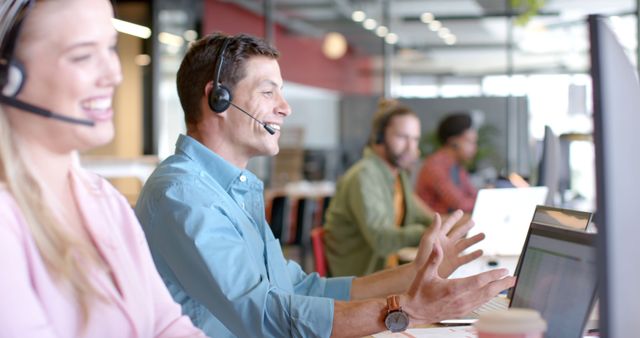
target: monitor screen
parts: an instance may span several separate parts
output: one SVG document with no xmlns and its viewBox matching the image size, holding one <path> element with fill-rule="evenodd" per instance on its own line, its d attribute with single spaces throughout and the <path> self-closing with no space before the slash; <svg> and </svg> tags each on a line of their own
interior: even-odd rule
<svg viewBox="0 0 640 338">
<path fill-rule="evenodd" d="M 640 191 L 640 156 L 636 156 L 640 143 L 638 136 L 638 128 L 640 124 L 640 86 L 636 69 L 604 18 L 597 16 L 589 16 L 593 92 L 594 116 L 594 137 L 596 172 L 596 191 L 597 209 L 594 221 L 598 228 L 599 236 L 599 282 L 601 286 L 600 302 L 600 327 L 603 337 L 636 337 L 640 329 L 640 269 L 636 260 L 640 255 L 640 226 L 638 222 L 638 191 Z"/>
<path fill-rule="evenodd" d="M 587 230 L 592 218 L 592 213 L 588 212 L 544 206 L 537 206 L 533 218 L 533 223 L 564 227 L 580 230 Z"/>
<path fill-rule="evenodd" d="M 517 282 L 514 290 L 510 307 L 525 308 L 531 308 L 537 310 L 547 322 L 547 337 L 577 338 L 582 337 L 583 328 L 589 316 L 596 291 L 597 280 L 596 269 L 595 234 L 532 223 L 531 229 L 523 255 Z"/>
<path fill-rule="evenodd" d="M 542 155 L 539 165 L 538 172 L 538 186 L 544 186 L 548 187 L 548 195 L 545 204 L 548 205 L 556 205 L 557 196 L 559 191 L 560 159 L 562 157 L 558 138 L 549 126 L 545 126 L 545 130 L 543 142 Z"/>
</svg>

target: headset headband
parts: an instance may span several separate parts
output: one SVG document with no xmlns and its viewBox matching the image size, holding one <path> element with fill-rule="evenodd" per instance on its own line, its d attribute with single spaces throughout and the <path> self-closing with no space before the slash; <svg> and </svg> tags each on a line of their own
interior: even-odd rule
<svg viewBox="0 0 640 338">
<path fill-rule="evenodd" d="M 0 88 L 2 88 L 7 84 L 8 78 L 8 70 L 12 60 L 17 39 L 24 19 L 35 1 L 31 0 L 23 0 L 13 1 L 9 0 L 0 7 L 0 34 Z"/>
</svg>

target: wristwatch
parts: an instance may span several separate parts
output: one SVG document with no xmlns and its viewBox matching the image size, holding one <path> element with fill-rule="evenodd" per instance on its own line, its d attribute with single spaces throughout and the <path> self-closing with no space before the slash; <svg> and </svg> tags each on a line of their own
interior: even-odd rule
<svg viewBox="0 0 640 338">
<path fill-rule="evenodd" d="M 392 332 L 400 332 L 404 331 L 408 328 L 409 324 L 409 317 L 407 313 L 403 311 L 399 303 L 399 296 L 395 295 L 389 295 L 387 299 L 386 315 L 384 321 L 387 329 Z"/>
</svg>

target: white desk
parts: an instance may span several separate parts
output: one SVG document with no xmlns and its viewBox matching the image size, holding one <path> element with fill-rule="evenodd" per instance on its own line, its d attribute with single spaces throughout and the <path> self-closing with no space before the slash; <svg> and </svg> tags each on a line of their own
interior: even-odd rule
<svg viewBox="0 0 640 338">
<path fill-rule="evenodd" d="M 401 333 L 393 333 L 386 331 L 375 334 L 371 337 L 378 338 L 408 338 L 406 337 L 421 338 L 476 338 L 477 334 L 475 330 L 472 326 L 460 326 L 458 327 L 442 327 L 420 328 L 413 328 Z M 585 338 L 598 337 L 597 334 L 593 336 L 584 336 Z"/>
</svg>

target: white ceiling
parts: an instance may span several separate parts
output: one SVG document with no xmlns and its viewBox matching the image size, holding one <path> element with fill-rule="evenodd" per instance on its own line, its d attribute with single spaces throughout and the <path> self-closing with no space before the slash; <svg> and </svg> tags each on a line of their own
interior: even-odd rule
<svg viewBox="0 0 640 338">
<path fill-rule="evenodd" d="M 361 10 L 380 24 L 383 20 L 383 8 L 388 1 L 389 15 L 388 28 L 399 37 L 395 46 L 392 66 L 397 73 L 409 73 L 471 75 L 493 73 L 506 73 L 509 35 L 512 34 L 513 48 L 513 71 L 521 72 L 584 71 L 587 66 L 588 36 L 584 22 L 588 14 L 597 13 L 616 17 L 613 21 L 614 29 L 618 31 L 626 47 L 632 50 L 637 46 L 635 13 L 636 9 L 636 0 L 546 0 L 546 4 L 526 26 L 514 26 L 510 24 L 504 5 L 506 0 L 272 0 L 276 21 L 287 26 L 292 33 L 320 36 L 326 32 L 337 31 L 345 36 L 350 46 L 360 52 L 380 56 L 383 49 L 382 39 L 352 20 L 351 13 L 355 10 Z M 441 38 L 419 19 L 423 12 L 429 12 L 456 36 L 456 44 L 448 46 Z M 265 0 L 237 0 L 232 1 L 256 12 L 261 12 Z"/>
</svg>

